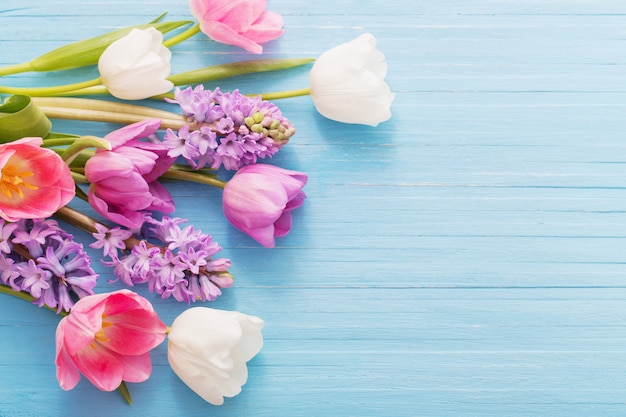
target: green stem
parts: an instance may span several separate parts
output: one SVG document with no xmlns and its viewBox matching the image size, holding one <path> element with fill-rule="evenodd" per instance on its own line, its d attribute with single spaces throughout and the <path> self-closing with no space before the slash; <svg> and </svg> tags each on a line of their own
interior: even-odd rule
<svg viewBox="0 0 626 417">
<path fill-rule="evenodd" d="M 87 184 L 90 182 L 86 179 L 85 175 L 82 174 L 73 170 L 71 172 L 72 177 L 77 185 L 78 183 L 83 184 Z"/>
<path fill-rule="evenodd" d="M 176 86 L 190 85 L 200 83 L 205 83 L 242 75 L 283 70 L 305 65 L 315 61 L 311 58 L 297 58 L 275 59 L 266 58 L 268 59 L 261 59 L 244 61 L 210 66 L 171 75 L 167 78 Z"/>
<path fill-rule="evenodd" d="M 79 120 L 104 122 L 122 124 L 129 124 L 155 118 L 159 118 L 149 115 L 145 115 L 129 114 L 96 110 L 85 110 L 73 108 L 55 107 L 39 106 L 40 110 L 48 117 L 52 119 Z M 182 115 L 178 115 L 178 120 L 170 119 L 161 119 L 160 129 L 170 128 L 176 130 L 188 124 Z"/>
<path fill-rule="evenodd" d="M 162 177 L 167 178 L 188 181 L 214 186 L 222 189 L 226 186 L 227 182 L 218 179 L 212 176 L 207 175 L 196 172 L 187 171 L 174 168 L 171 168 L 162 175 Z"/>
<path fill-rule="evenodd" d="M 102 85 L 96 85 L 78 90 L 74 90 L 66 92 L 61 92 L 50 96 L 58 97 L 77 96 L 105 95 L 110 96 L 110 93 L 106 87 Z"/>
<path fill-rule="evenodd" d="M 26 301 L 31 302 L 35 301 L 35 297 L 34 297 L 28 293 L 20 291 L 21 292 L 15 291 L 9 286 L 0 283 L 0 293 L 7 294 Z M 57 308 L 52 308 L 46 305 L 42 307 L 56 313 L 57 313 Z M 69 313 L 62 311 L 57 314 L 63 315 L 67 315 Z"/>
<path fill-rule="evenodd" d="M 187 124 L 183 115 L 156 109 L 149 107 L 130 104 L 99 100 L 80 98 L 52 97 L 38 97 L 31 100 L 50 118 L 77 120 L 85 120 L 127 124 L 149 119 L 156 118 L 161 119 L 161 129 L 171 128 L 177 130 Z"/>
<path fill-rule="evenodd" d="M 53 147 L 70 145 L 79 138 L 72 137 L 68 137 L 66 138 L 60 138 L 44 139 L 43 142 L 42 146 L 45 147 Z"/>
<path fill-rule="evenodd" d="M 314 58 L 287 58 L 285 59 L 262 59 L 223 64 L 206 67 L 170 75 L 167 79 L 171 81 L 175 86 L 184 86 L 196 84 L 213 82 L 222 79 L 241 75 L 282 70 L 305 65 L 314 61 Z M 98 95 L 111 95 L 103 85 L 97 85 L 77 90 L 65 91 L 53 94 L 56 96 L 75 96 Z M 164 94 L 151 97 L 153 99 L 161 100 L 165 97 L 174 98 L 171 93 Z M 302 95 L 309 94 L 308 89 L 304 90 L 294 90 L 301 92 L 296 95 Z"/>
<path fill-rule="evenodd" d="M 16 64 L 0 68 L 0 76 L 2 76 L 20 73 L 29 71 L 32 69 L 30 61 L 26 63 Z"/>
<path fill-rule="evenodd" d="M 101 84 L 101 78 L 66 85 L 49 87 L 38 87 L 28 88 L 0 86 L 0 93 L 9 94 L 19 94 L 31 96 L 48 96 L 61 93 L 65 93 Z"/>
<path fill-rule="evenodd" d="M 291 90 L 280 92 L 275 92 L 265 93 L 261 94 L 262 99 L 270 101 L 275 100 L 307 95 L 311 94 L 310 88 L 305 88 L 301 89 Z"/>
<path fill-rule="evenodd" d="M 31 99 L 36 105 L 46 107 L 59 107 L 90 110 L 96 110 L 137 115 L 147 116 L 155 118 L 168 119 L 176 119 L 181 117 L 180 114 L 156 109 L 150 107 L 110 101 L 91 99 L 79 98 L 57 97 L 35 97 Z"/>
<path fill-rule="evenodd" d="M 191 37 L 200 32 L 200 27 L 197 22 L 195 25 L 187 29 L 179 34 L 172 37 L 164 41 L 163 45 L 169 48 L 170 47 L 175 45 Z"/>
</svg>

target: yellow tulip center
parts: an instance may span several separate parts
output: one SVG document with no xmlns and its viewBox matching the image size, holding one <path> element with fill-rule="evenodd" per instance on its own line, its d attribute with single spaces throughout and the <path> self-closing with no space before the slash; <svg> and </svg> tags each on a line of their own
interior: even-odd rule
<svg viewBox="0 0 626 417">
<path fill-rule="evenodd" d="M 21 171 L 16 165 L 6 164 L 0 172 L 0 193 L 9 199 L 13 199 L 16 195 L 20 199 L 24 197 L 23 189 L 38 190 L 37 186 L 32 184 L 25 180 L 25 179 L 34 175 L 33 172 L 27 171 Z"/>
<path fill-rule="evenodd" d="M 102 314 L 102 319 L 103 319 L 101 328 L 95 335 L 95 340 L 99 342 L 106 342 L 110 340 L 110 339 L 106 337 L 105 332 L 105 328 L 109 327 L 113 325 L 111 322 L 107 321 L 104 320 L 106 316 Z"/>
</svg>

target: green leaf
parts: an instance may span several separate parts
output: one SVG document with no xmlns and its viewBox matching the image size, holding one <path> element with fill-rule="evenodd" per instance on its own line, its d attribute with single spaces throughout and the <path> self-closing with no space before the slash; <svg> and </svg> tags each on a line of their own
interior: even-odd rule
<svg viewBox="0 0 626 417">
<path fill-rule="evenodd" d="M 96 37 L 71 43 L 58 48 L 34 59 L 30 63 L 31 70 L 36 71 L 53 71 L 71 69 L 96 64 L 103 51 L 113 42 L 121 38 L 130 32 L 133 28 L 144 29 L 152 26 L 164 34 L 185 25 L 192 23 L 192 21 L 174 21 L 172 22 L 160 22 L 134 26 L 122 28 Z"/>
<path fill-rule="evenodd" d="M 173 75 L 167 78 L 177 86 L 208 82 L 220 79 L 241 75 L 253 73 L 281 70 L 304 65 L 313 62 L 314 58 L 289 58 L 285 59 L 266 59 L 252 60 L 232 63 L 212 66 L 189 71 Z"/>
<path fill-rule="evenodd" d="M 50 121 L 46 116 L 31 100 L 30 96 L 20 95 L 13 95 L 0 106 L 0 143 L 5 143 L 25 137 L 46 137 L 50 132 L 52 125 Z"/>
</svg>

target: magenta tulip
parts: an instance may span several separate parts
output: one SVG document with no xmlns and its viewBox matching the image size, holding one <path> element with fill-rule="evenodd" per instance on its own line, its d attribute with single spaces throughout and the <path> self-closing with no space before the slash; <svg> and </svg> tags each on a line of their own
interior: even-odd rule
<svg viewBox="0 0 626 417">
<path fill-rule="evenodd" d="M 280 15 L 266 10 L 267 0 L 190 0 L 190 10 L 193 16 L 199 21 L 201 30 L 211 39 L 218 42 L 230 45 L 238 46 L 252 53 L 259 54 L 263 51 L 261 44 L 279 37 L 283 32 L 283 20 Z"/>
<path fill-rule="evenodd" d="M 80 380 L 80 374 L 84 375 L 91 383 L 101 390 L 110 391 L 117 389 L 123 381 L 132 382 L 142 382 L 148 379 L 151 373 L 150 351 L 157 346 L 165 339 L 167 327 L 159 318 L 149 302 L 144 298 L 129 290 L 121 290 L 116 292 L 86 296 L 78 301 L 71 310 L 70 314 L 61 320 L 56 330 L 56 356 L 57 378 L 61 387 L 65 390 L 73 389 Z"/>
<path fill-rule="evenodd" d="M 265 247 L 275 247 L 275 237 L 281 237 L 287 235 L 291 228 L 292 222 L 291 210 L 298 208 L 302 205 L 306 196 L 302 189 L 308 180 L 306 174 L 300 172 L 283 169 L 275 166 L 263 164 L 255 164 L 242 167 L 225 186 L 223 196 L 223 212 L 232 225 L 241 231 L 249 235 Z"/>
<path fill-rule="evenodd" d="M 9 221 L 16 221 L 20 219 L 32 219 L 49 217 L 61 207 L 68 203 L 75 196 L 75 184 L 68 166 L 53 150 L 41 147 L 43 139 L 31 137 L 0 145 L 0 218 Z"/>
<path fill-rule="evenodd" d="M 118 224 L 131 228 L 141 227 L 145 212 L 156 210 L 165 213 L 173 212 L 175 207 L 172 197 L 163 185 L 156 180 L 173 164 L 175 159 L 167 156 L 168 149 L 161 143 L 148 142 L 141 139 L 154 134 L 161 122 L 158 118 L 132 124 L 110 133 L 104 139 L 111 143 L 112 150 L 98 149 L 85 165 L 85 175 L 91 184 L 88 193 L 89 204 L 102 216 Z"/>
</svg>

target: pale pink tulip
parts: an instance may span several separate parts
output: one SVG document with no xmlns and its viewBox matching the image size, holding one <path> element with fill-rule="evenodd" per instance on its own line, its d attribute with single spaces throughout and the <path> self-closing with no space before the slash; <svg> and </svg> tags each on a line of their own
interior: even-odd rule
<svg viewBox="0 0 626 417">
<path fill-rule="evenodd" d="M 61 387 L 65 390 L 73 389 L 80 380 L 81 373 L 94 385 L 102 391 L 112 391 L 119 387 L 122 381 L 133 382 L 143 382 L 151 375 L 150 351 L 157 346 L 165 339 L 167 327 L 159 318 L 149 302 L 144 298 L 129 290 L 121 290 L 116 292 L 86 296 L 78 301 L 71 310 L 70 314 L 61 320 L 56 330 L 56 356 L 57 378 Z"/>
<path fill-rule="evenodd" d="M 102 216 L 118 224 L 131 228 L 136 228 L 142 226 L 144 213 L 155 210 L 165 213 L 172 213 L 175 207 L 172 197 L 163 185 L 156 180 L 173 164 L 175 159 L 167 156 L 168 149 L 161 143 L 153 143 L 142 139 L 155 133 L 161 122 L 158 118 L 132 124 L 110 133 L 104 139 L 111 143 L 112 150 L 98 149 L 85 165 L 85 175 L 91 184 L 88 193 L 89 204 Z"/>
<path fill-rule="evenodd" d="M 71 200 L 75 193 L 75 184 L 67 165 L 52 149 L 40 148 L 43 142 L 42 138 L 25 138 L 0 145 L 0 218 L 10 221 L 16 221 L 20 219 L 32 219 L 48 217 Z"/>
<path fill-rule="evenodd" d="M 193 16 L 199 21 L 201 30 L 211 39 L 218 42 L 230 45 L 238 46 L 252 53 L 259 54 L 264 50 L 261 44 L 279 37 L 283 32 L 283 20 L 281 15 L 266 10 L 267 0 L 190 0 L 190 10 Z"/>
<path fill-rule="evenodd" d="M 223 196 L 223 210 L 226 217 L 236 228 L 252 237 L 265 247 L 274 247 L 276 237 L 281 237 L 287 235 L 291 228 L 292 222 L 291 210 L 298 208 L 303 204 L 306 196 L 302 189 L 307 181 L 307 175 L 301 172 L 293 171 L 266 164 L 253 164 L 241 168 L 225 186 Z"/>
</svg>

